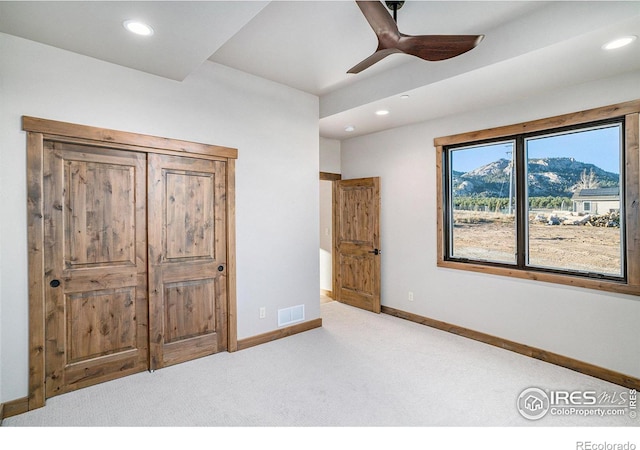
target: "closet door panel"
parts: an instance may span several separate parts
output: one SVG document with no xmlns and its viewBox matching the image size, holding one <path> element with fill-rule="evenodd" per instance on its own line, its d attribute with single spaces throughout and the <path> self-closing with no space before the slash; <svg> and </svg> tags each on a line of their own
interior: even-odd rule
<svg viewBox="0 0 640 450">
<path fill-rule="evenodd" d="M 146 270 L 146 159 L 144 154 L 72 144 L 46 142 L 44 148 L 44 191 L 45 279 L 46 393 L 47 397 L 143 370 L 148 367 L 148 312 Z"/>
<path fill-rule="evenodd" d="M 226 285 L 226 162 L 161 155 L 149 155 L 148 165 L 150 308 L 150 331 L 151 369 L 158 368 L 225 350 L 227 346 L 226 315 L 227 304 Z"/>
</svg>

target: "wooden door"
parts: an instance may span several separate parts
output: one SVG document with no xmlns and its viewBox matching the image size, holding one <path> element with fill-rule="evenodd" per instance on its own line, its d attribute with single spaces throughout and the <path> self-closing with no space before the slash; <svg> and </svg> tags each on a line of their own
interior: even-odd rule
<svg viewBox="0 0 640 450">
<path fill-rule="evenodd" d="M 160 155 L 153 154 L 148 157 L 148 188 L 150 316 L 150 344 L 151 370 L 218 352 L 227 349 L 227 295 L 226 196 L 226 163 L 222 161 Z"/>
<path fill-rule="evenodd" d="M 380 211 L 379 178 L 370 178 L 336 181 L 334 204 L 334 271 L 336 300 L 357 307 L 378 313 L 381 309 L 380 298 L 380 221 L 379 217 Z"/>
<path fill-rule="evenodd" d="M 48 141 L 44 143 L 43 172 L 45 343 L 45 393 L 48 397 L 147 369 L 148 365 L 146 254 L 146 162 L 144 154 Z"/>
</svg>

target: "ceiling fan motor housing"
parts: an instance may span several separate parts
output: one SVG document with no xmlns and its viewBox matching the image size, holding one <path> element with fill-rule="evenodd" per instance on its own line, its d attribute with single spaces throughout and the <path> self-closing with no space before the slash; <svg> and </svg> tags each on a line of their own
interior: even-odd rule
<svg viewBox="0 0 640 450">
<path fill-rule="evenodd" d="M 386 5 L 389 9 L 393 11 L 397 10 L 401 8 L 405 2 L 403 1 L 385 1 Z"/>
</svg>

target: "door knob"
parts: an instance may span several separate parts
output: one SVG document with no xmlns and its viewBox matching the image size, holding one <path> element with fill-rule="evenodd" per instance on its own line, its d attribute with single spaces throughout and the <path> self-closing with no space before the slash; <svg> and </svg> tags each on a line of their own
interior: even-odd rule
<svg viewBox="0 0 640 450">
<path fill-rule="evenodd" d="M 50 281 L 50 286 L 53 288 L 57 288 L 61 284 L 59 280 L 55 279 L 54 279 Z"/>
<path fill-rule="evenodd" d="M 219 266 L 218 266 L 217 270 L 220 272 L 224 271 L 224 267 L 225 266 L 221 265 Z"/>
<path fill-rule="evenodd" d="M 375 255 L 379 255 L 381 252 L 382 251 L 378 249 L 374 249 L 374 250 L 369 252 L 369 253 L 373 253 Z"/>
</svg>

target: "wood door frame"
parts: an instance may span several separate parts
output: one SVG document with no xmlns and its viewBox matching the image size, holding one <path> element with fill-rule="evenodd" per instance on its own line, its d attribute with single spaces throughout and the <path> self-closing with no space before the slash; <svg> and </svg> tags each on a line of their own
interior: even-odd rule
<svg viewBox="0 0 640 450">
<path fill-rule="evenodd" d="M 228 351 L 233 352 L 238 349 L 237 338 L 235 196 L 235 160 L 238 156 L 237 149 L 141 134 L 126 132 L 23 116 L 21 129 L 26 132 L 27 172 L 27 228 L 28 262 L 29 354 L 28 411 L 45 406 L 45 319 L 44 252 L 44 210 L 43 205 L 44 141 L 79 143 L 93 146 L 149 153 L 156 153 L 223 161 L 227 163 L 226 209 L 227 231 L 227 317 Z"/>
<path fill-rule="evenodd" d="M 331 255 L 332 269 L 332 289 L 330 298 L 335 299 L 335 295 L 337 286 L 337 273 L 334 255 L 335 249 L 335 230 L 336 222 L 335 207 L 334 207 L 336 195 L 336 182 L 342 179 L 341 174 L 336 173 L 324 172 L 320 171 L 319 174 L 319 181 L 331 181 L 332 185 L 331 213 L 332 239 L 332 251 Z"/>
</svg>

